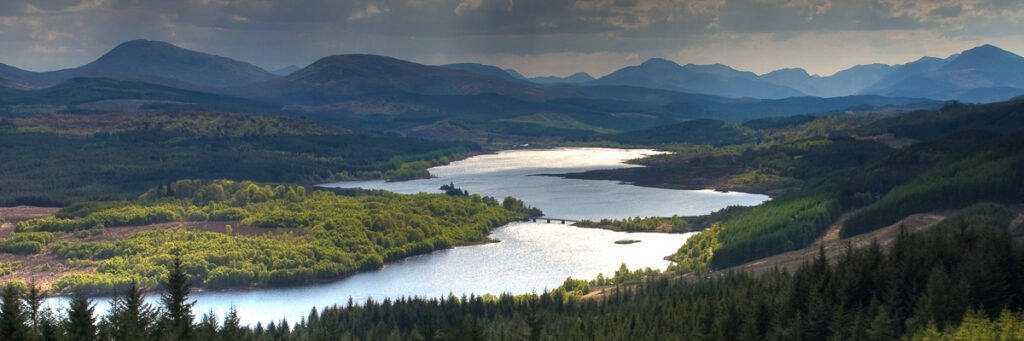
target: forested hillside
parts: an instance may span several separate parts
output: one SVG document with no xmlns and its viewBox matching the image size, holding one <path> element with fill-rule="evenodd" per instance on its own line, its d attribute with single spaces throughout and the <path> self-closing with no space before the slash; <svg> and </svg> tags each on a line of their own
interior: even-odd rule
<svg viewBox="0 0 1024 341">
<path fill-rule="evenodd" d="M 276 117 L 220 113 L 170 113 L 133 115 L 59 115 L 0 120 L 0 174 L 0 205 L 9 206 L 22 204 L 58 206 L 84 200 L 131 200 L 153 186 L 189 178 L 246 180 L 303 184 L 361 178 L 411 179 L 429 176 L 425 168 L 459 158 L 480 147 L 466 143 L 435 142 L 412 139 L 355 134 L 345 130 L 320 126 L 306 121 Z"/>
<path fill-rule="evenodd" d="M 694 238 L 679 250 L 677 269 L 684 271 L 725 268 L 787 251 L 810 246 L 844 212 L 853 212 L 844 224 L 840 235 L 845 237 L 867 232 L 892 224 L 911 214 L 943 209 L 956 209 L 980 202 L 1019 203 L 1023 197 L 1024 157 L 1021 153 L 1024 136 L 1019 133 L 1002 136 L 1002 132 L 1021 130 L 1024 126 L 986 125 L 978 123 L 975 130 L 966 131 L 958 124 L 939 126 L 931 132 L 932 139 L 901 149 L 879 150 L 860 159 L 843 157 L 856 154 L 839 151 L 825 154 L 838 158 L 833 161 L 819 160 L 808 165 L 832 165 L 832 168 L 794 167 L 802 171 L 795 178 L 806 180 L 801 189 L 784 194 L 765 204 L 750 208 L 736 208 L 719 213 L 721 228 L 704 231 L 702 238 Z M 939 112 L 911 114 L 916 116 L 931 115 L 938 120 L 963 117 L 965 111 L 974 113 L 974 118 L 983 122 L 992 117 L 1013 118 L 1020 115 L 1021 102 L 981 106 L 951 107 Z M 876 122 L 859 129 L 863 131 L 885 127 L 884 131 L 900 131 L 903 126 L 890 121 L 907 119 L 897 117 Z M 780 169 L 768 162 L 761 167 L 777 173 Z M 704 254 L 714 254 L 709 260 Z M 976 130 L 988 126 L 990 130 Z M 847 163 L 836 163 L 845 158 Z M 867 151 L 861 147 L 852 150 Z"/>
</svg>

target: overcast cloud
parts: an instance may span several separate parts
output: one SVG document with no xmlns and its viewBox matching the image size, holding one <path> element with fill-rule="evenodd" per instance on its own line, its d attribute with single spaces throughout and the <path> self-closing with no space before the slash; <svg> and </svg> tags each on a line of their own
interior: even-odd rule
<svg viewBox="0 0 1024 341">
<path fill-rule="evenodd" d="M 1024 53 L 1024 1 L 1014 0 L 595 0 L 195 0 L 104 0 L 44 1 L 6 0 L 0 2 L 0 63 L 37 71 L 74 67 L 89 62 L 123 41 L 140 38 L 166 41 L 185 47 L 247 61 L 270 70 L 292 64 L 303 66 L 325 56 L 344 53 L 382 54 L 428 64 L 478 62 L 513 68 L 529 76 L 566 75 L 582 70 L 597 76 L 658 56 L 684 64 L 720 62 L 741 69 L 762 73 L 784 67 L 802 67 L 824 76 L 860 63 L 903 63 L 925 55 L 943 57 L 987 42 L 1019 54 Z"/>
</svg>

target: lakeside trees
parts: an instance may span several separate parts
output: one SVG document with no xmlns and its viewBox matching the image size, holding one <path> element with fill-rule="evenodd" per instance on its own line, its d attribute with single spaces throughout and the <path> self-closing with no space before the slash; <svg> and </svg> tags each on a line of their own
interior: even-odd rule
<svg viewBox="0 0 1024 341">
<path fill-rule="evenodd" d="M 656 217 L 633 217 L 622 219 L 601 219 L 598 221 L 593 221 L 585 219 L 577 222 L 576 226 L 585 227 L 595 227 L 608 226 L 620 230 L 630 232 L 667 232 L 676 233 L 691 232 L 691 225 L 684 219 L 676 215 L 668 218 Z"/>
<path fill-rule="evenodd" d="M 175 254 L 182 255 L 183 266 L 199 288 L 237 288 L 255 285 L 270 286 L 310 283 L 341 277 L 358 271 L 378 268 L 387 262 L 465 243 L 482 241 L 490 229 L 516 219 L 542 214 L 536 209 L 525 205 L 522 201 L 509 197 L 500 205 L 479 195 L 453 196 L 438 194 L 403 195 L 379 191 L 357 191 L 348 197 L 324 190 L 308 190 L 300 186 L 260 184 L 251 182 L 183 180 L 155 187 L 133 202 L 94 203 L 71 206 L 52 216 L 20 222 L 13 237 L 0 242 L 0 246 L 22 240 L 46 246 L 44 250 L 68 262 L 95 265 L 96 271 L 63 276 L 54 282 L 51 288 L 58 292 L 107 293 L 122 289 L 133 282 L 144 288 L 154 288 Z M 252 234 L 235 234 L 177 229 L 162 229 L 139 232 L 125 238 L 91 241 L 64 240 L 52 242 L 50 231 L 98 232 L 130 225 L 197 220 L 240 220 L 241 224 L 275 230 Z"/>
</svg>

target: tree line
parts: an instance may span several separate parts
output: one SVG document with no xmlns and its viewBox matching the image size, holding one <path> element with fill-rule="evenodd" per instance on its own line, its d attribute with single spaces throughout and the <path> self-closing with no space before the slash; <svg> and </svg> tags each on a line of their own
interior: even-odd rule
<svg viewBox="0 0 1024 341">
<path fill-rule="evenodd" d="M 663 232 L 682 233 L 691 231 L 691 225 L 683 218 L 676 215 L 667 218 L 659 217 L 631 217 L 623 219 L 601 219 L 598 221 L 594 221 L 586 219 L 581 220 L 575 224 L 581 227 L 598 227 L 607 226 L 624 231 L 631 232 Z"/>
</svg>

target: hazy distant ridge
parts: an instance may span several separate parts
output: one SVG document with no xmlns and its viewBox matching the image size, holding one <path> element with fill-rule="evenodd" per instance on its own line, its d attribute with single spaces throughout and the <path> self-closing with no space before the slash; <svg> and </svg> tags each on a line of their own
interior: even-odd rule
<svg viewBox="0 0 1024 341">
<path fill-rule="evenodd" d="M 165 42 L 142 40 L 134 40 L 120 44 L 96 60 L 80 67 L 47 72 L 33 72 L 0 68 L 0 79 L 11 75 L 19 77 L 27 86 L 15 87 L 24 89 L 49 87 L 73 78 L 84 77 L 101 77 L 122 80 L 139 81 L 188 89 L 217 89 L 237 86 L 270 79 L 276 76 L 252 64 L 220 56 L 185 49 Z"/>
</svg>

